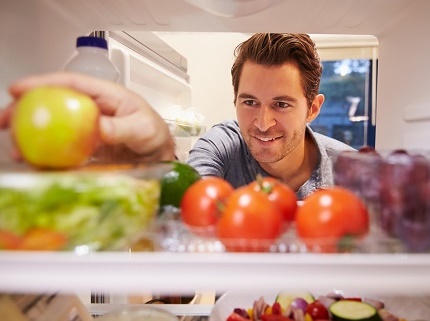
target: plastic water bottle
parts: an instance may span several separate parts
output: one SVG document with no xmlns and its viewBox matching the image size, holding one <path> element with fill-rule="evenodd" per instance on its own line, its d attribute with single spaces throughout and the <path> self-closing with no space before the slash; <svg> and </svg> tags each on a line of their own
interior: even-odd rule
<svg viewBox="0 0 430 321">
<path fill-rule="evenodd" d="M 108 46 L 107 41 L 103 38 L 88 36 L 81 37 L 78 37 L 76 42 L 77 54 L 65 65 L 65 70 L 77 72 L 89 75 L 106 80 L 117 82 L 119 78 L 119 71 L 110 60 L 108 54 Z"/>
</svg>

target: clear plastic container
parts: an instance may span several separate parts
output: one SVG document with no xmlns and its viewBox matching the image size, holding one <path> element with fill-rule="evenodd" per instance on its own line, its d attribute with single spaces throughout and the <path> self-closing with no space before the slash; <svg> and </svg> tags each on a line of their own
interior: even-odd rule
<svg viewBox="0 0 430 321">
<path fill-rule="evenodd" d="M 82 73 L 113 82 L 117 82 L 119 78 L 119 72 L 115 65 L 110 61 L 108 53 L 108 44 L 105 39 L 97 37 L 84 36 L 77 38 L 77 44 L 76 42 L 77 54 L 65 65 L 65 70 Z"/>
<path fill-rule="evenodd" d="M 389 237 L 399 240 L 405 247 L 408 252 L 430 252 L 430 160 L 428 151 L 399 150 L 390 151 L 344 152 L 338 155 L 334 167 L 334 174 L 335 184 L 348 188 L 357 194 L 366 204 L 369 210 L 375 232 L 383 232 Z"/>
<path fill-rule="evenodd" d="M 97 251 L 128 251 L 137 241 L 141 242 L 150 232 L 158 211 L 161 188 L 161 177 L 172 168 L 167 164 L 141 165 L 116 164 L 106 165 L 94 163 L 76 170 L 64 171 L 10 171 L 6 169 L 0 171 L 0 231 L 11 238 L 10 242 L 3 244 L 3 250 L 73 251 L 79 255 Z"/>
</svg>

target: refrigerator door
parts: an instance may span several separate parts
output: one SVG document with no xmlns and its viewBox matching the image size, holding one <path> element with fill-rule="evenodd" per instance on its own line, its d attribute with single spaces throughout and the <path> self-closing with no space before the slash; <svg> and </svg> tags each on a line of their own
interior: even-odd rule
<svg viewBox="0 0 430 321">
<path fill-rule="evenodd" d="M 187 73 L 187 60 L 152 32 L 109 32 L 109 36 L 110 58 L 120 71 L 120 77 L 119 82 L 142 96 L 165 118 L 168 118 L 166 114 L 171 106 L 178 105 L 189 107 L 191 103 L 191 87 L 189 83 L 189 76 Z"/>
</svg>

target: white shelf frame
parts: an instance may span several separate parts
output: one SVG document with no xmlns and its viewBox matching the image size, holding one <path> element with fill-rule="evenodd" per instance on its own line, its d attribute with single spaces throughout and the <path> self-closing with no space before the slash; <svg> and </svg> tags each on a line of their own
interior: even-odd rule
<svg viewBox="0 0 430 321">
<path fill-rule="evenodd" d="M 30 252 L 2 252 L 0 256 L 0 292 L 76 292 L 87 290 L 124 294 L 137 292 L 141 290 L 171 293 L 194 293 L 195 289 L 215 291 L 221 293 L 228 290 L 243 291 L 269 291 L 275 289 L 303 290 L 310 289 L 315 292 L 325 293 L 335 288 L 354 293 L 368 294 L 413 295 L 430 295 L 430 254 L 323 254 L 241 253 L 142 253 L 120 253 L 104 252 L 81 256 L 70 253 Z"/>
</svg>

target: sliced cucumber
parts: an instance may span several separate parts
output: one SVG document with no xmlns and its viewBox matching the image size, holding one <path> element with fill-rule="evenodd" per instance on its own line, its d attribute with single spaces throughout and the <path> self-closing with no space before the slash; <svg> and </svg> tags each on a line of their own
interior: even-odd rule
<svg viewBox="0 0 430 321">
<path fill-rule="evenodd" d="M 300 293 L 284 292 L 280 292 L 276 297 L 276 302 L 280 303 L 281 308 L 285 310 L 291 303 L 294 299 L 299 297 L 304 299 L 305 300 L 309 303 L 311 303 L 315 300 L 313 295 L 312 294 L 308 292 Z"/>
<path fill-rule="evenodd" d="M 332 316 L 333 321 L 382 321 L 381 317 L 379 316 L 378 312 L 374 307 L 369 304 L 363 302 L 348 300 L 340 300 L 330 305 L 329 309 Z"/>
</svg>

